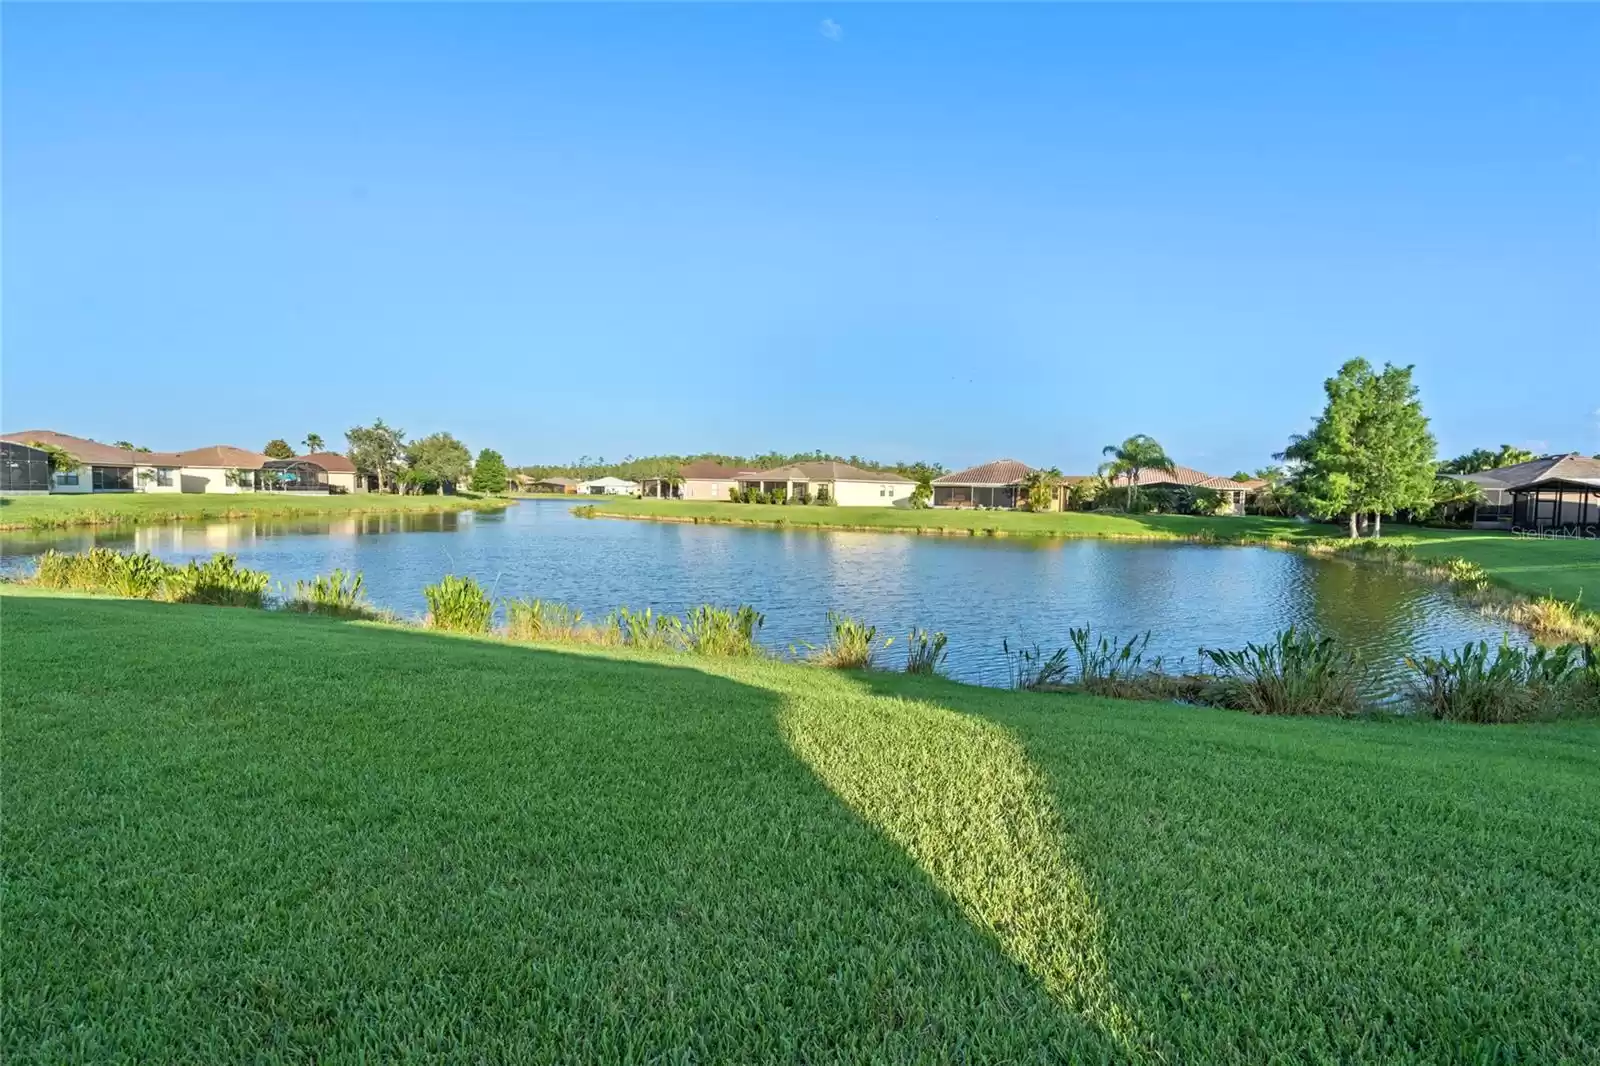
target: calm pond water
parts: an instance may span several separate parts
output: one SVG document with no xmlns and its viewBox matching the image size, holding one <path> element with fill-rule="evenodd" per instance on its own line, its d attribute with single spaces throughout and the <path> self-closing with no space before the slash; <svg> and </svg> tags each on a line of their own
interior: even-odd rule
<svg viewBox="0 0 1600 1066">
<path fill-rule="evenodd" d="M 1149 651 L 1193 666 L 1198 646 L 1239 647 L 1295 623 L 1359 648 L 1393 677 L 1404 654 L 1501 639 L 1505 629 L 1429 586 L 1354 564 L 1259 548 L 1076 541 L 950 539 L 876 533 L 775 531 L 573 518 L 565 501 L 523 501 L 502 513 L 364 517 L 292 522 L 230 522 L 51 533 L 0 533 L 0 572 L 26 571 L 32 556 L 50 547 L 78 551 L 95 544 L 181 561 L 225 550 L 284 584 L 338 568 L 363 571 L 372 601 L 410 616 L 423 614 L 422 586 L 448 573 L 474 576 L 499 597 L 536 597 L 567 601 L 595 620 L 618 605 L 678 612 L 698 603 L 753 604 L 767 616 L 762 641 L 777 650 L 825 640 L 827 610 L 850 613 L 897 637 L 887 659 L 898 662 L 905 633 L 915 625 L 950 635 L 949 673 L 964 680 L 1003 685 L 1009 679 L 1001 641 L 1054 648 L 1066 644 L 1068 627 L 1088 624 L 1115 636 L 1153 631 Z"/>
</svg>

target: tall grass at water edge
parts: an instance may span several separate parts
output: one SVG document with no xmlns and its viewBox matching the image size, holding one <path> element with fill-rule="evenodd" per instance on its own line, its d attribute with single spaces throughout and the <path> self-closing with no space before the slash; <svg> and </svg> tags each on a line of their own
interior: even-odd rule
<svg viewBox="0 0 1600 1066">
<path fill-rule="evenodd" d="M 826 616 L 831 636 L 821 648 L 813 648 L 810 661 L 821 666 L 838 669 L 873 669 L 878 653 L 893 644 L 893 638 L 889 637 L 879 642 L 876 628 L 844 614 L 829 611 Z"/>
<path fill-rule="evenodd" d="M 1203 648 L 1199 651 L 1215 672 L 1203 687 L 1204 702 L 1257 714 L 1350 716 L 1362 712 L 1367 678 L 1356 655 L 1339 647 L 1332 638 L 1315 636 L 1291 626 L 1273 640 L 1259 644 L 1251 643 L 1238 650 Z"/>
<path fill-rule="evenodd" d="M 941 665 L 947 655 L 948 635 L 942 631 L 929 633 L 926 629 L 916 628 L 910 632 L 907 642 L 907 655 L 905 669 L 906 674 L 923 675 L 934 675 L 938 673 Z"/>
<path fill-rule="evenodd" d="M 445 575 L 438 584 L 426 586 L 423 590 L 428 609 L 425 623 L 428 627 L 448 631 L 479 634 L 488 632 L 493 612 L 493 603 L 489 594 L 473 578 Z"/>
<path fill-rule="evenodd" d="M 266 573 L 239 567 L 235 557 L 221 552 L 202 563 L 192 560 L 180 566 L 164 562 L 147 553 L 121 553 L 97 547 L 80 554 L 46 551 L 38 560 L 31 582 L 42 587 L 71 590 L 135 598 L 240 607 L 263 607 L 270 577 Z"/>
<path fill-rule="evenodd" d="M 1592 645 L 1519 648 L 1503 643 L 1492 652 L 1485 641 L 1452 652 L 1406 659 L 1413 675 L 1409 684 L 1409 700 L 1420 714 L 1442 720 L 1490 724 L 1520 722 L 1567 715 L 1600 713 L 1600 651 Z"/>
<path fill-rule="evenodd" d="M 381 614 L 366 597 L 363 573 L 359 572 L 348 573 L 342 569 L 336 569 L 326 576 L 316 575 L 309 581 L 300 580 L 296 582 L 292 593 L 285 597 L 283 606 L 287 610 L 303 613 L 313 613 L 344 618 L 381 618 Z"/>
</svg>

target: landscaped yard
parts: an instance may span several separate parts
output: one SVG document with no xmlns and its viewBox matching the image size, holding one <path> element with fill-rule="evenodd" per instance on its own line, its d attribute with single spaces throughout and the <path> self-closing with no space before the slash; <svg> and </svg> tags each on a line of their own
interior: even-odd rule
<svg viewBox="0 0 1600 1066">
<path fill-rule="evenodd" d="M 258 517 L 275 518 L 366 513 L 388 513 L 502 509 L 509 504 L 504 499 L 466 495 L 405 496 L 386 494 L 321 495 L 278 493 L 202 494 L 159 493 L 119 494 L 84 494 L 0 497 L 0 531 L 108 524 L 121 524 Z"/>
<path fill-rule="evenodd" d="M 1082 512 L 1035 513 L 1001 510 L 994 511 L 757 505 L 664 500 L 610 499 L 591 501 L 604 515 L 644 518 L 666 518 L 801 529 L 833 527 L 866 530 L 1038 537 L 1179 539 L 1202 538 L 1223 542 L 1280 541 L 1298 542 L 1343 536 L 1343 528 L 1289 519 L 1254 516 L 1203 517 Z M 1386 543 L 1411 545 L 1420 560 L 1460 557 L 1483 567 L 1492 581 L 1516 592 L 1578 601 L 1591 610 L 1600 602 L 1600 540 L 1560 540 L 1517 537 L 1505 534 L 1393 525 L 1381 539 Z"/>
<path fill-rule="evenodd" d="M 931 680 L 773 664 L 537 648 L 276 613 L 7 592 L 0 599 L 4 630 L 3 1054 L 6 1061 L 402 1061 L 1400 1061 L 1593 1062 L 1600 1051 L 1600 724 L 1474 727 L 1426 723 L 1263 719 L 1230 712 L 977 689 Z"/>
</svg>

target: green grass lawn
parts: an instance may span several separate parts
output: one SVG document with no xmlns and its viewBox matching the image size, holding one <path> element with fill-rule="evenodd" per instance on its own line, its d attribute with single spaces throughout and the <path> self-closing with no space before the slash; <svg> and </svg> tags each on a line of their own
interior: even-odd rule
<svg viewBox="0 0 1600 1066">
<path fill-rule="evenodd" d="M 257 517 L 274 518 L 371 513 L 429 512 L 475 509 L 501 509 L 509 505 L 507 499 L 460 494 L 451 496 L 406 496 L 366 493 L 320 496 L 283 493 L 195 494 L 166 493 L 86 494 L 77 495 L 62 494 L 0 498 L 0 530 L 35 529 L 104 524 L 122 524 Z"/>
<path fill-rule="evenodd" d="M 604 514 L 648 518 L 673 518 L 802 529 L 824 528 L 1034 537 L 1170 539 L 1211 538 L 1222 542 L 1267 540 L 1304 541 L 1344 535 L 1341 527 L 1259 516 L 1204 517 L 1083 512 L 1045 513 L 932 509 L 856 508 L 761 505 L 609 498 L 595 504 Z M 1545 540 L 1494 533 L 1394 525 L 1383 537 L 1384 542 L 1411 544 L 1420 560 L 1460 557 L 1484 567 L 1495 583 L 1517 592 L 1577 601 L 1592 610 L 1600 605 L 1600 540 Z"/>
<path fill-rule="evenodd" d="M 538 648 L 276 613 L 7 592 L 0 600 L 4 640 L 3 1056 L 7 1062 L 135 1061 L 1034 1062 L 1595 1062 L 1600 1050 L 1600 724 L 1518 727 L 1259 719 L 1236 713 L 978 689 L 939 681 L 784 665 Z"/>
</svg>

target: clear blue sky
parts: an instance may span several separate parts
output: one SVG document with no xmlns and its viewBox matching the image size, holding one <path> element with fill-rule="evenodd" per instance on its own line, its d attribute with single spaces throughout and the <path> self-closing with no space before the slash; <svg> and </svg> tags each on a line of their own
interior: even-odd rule
<svg viewBox="0 0 1600 1066">
<path fill-rule="evenodd" d="M 825 450 L 962 465 L 1003 455 L 1082 472 L 1106 443 L 1147 431 L 1183 463 L 1222 473 L 1260 465 L 1320 407 L 1320 382 L 1349 356 L 1414 364 L 1444 453 L 1508 442 L 1600 452 L 1600 8 L 1576 6 L 1236 7 L 144 5 L 5 6 L 3 32 L 3 422 L 170 448 L 342 432 L 379 415 L 417 435 L 442 428 L 521 463 L 668 451 Z"/>
</svg>

